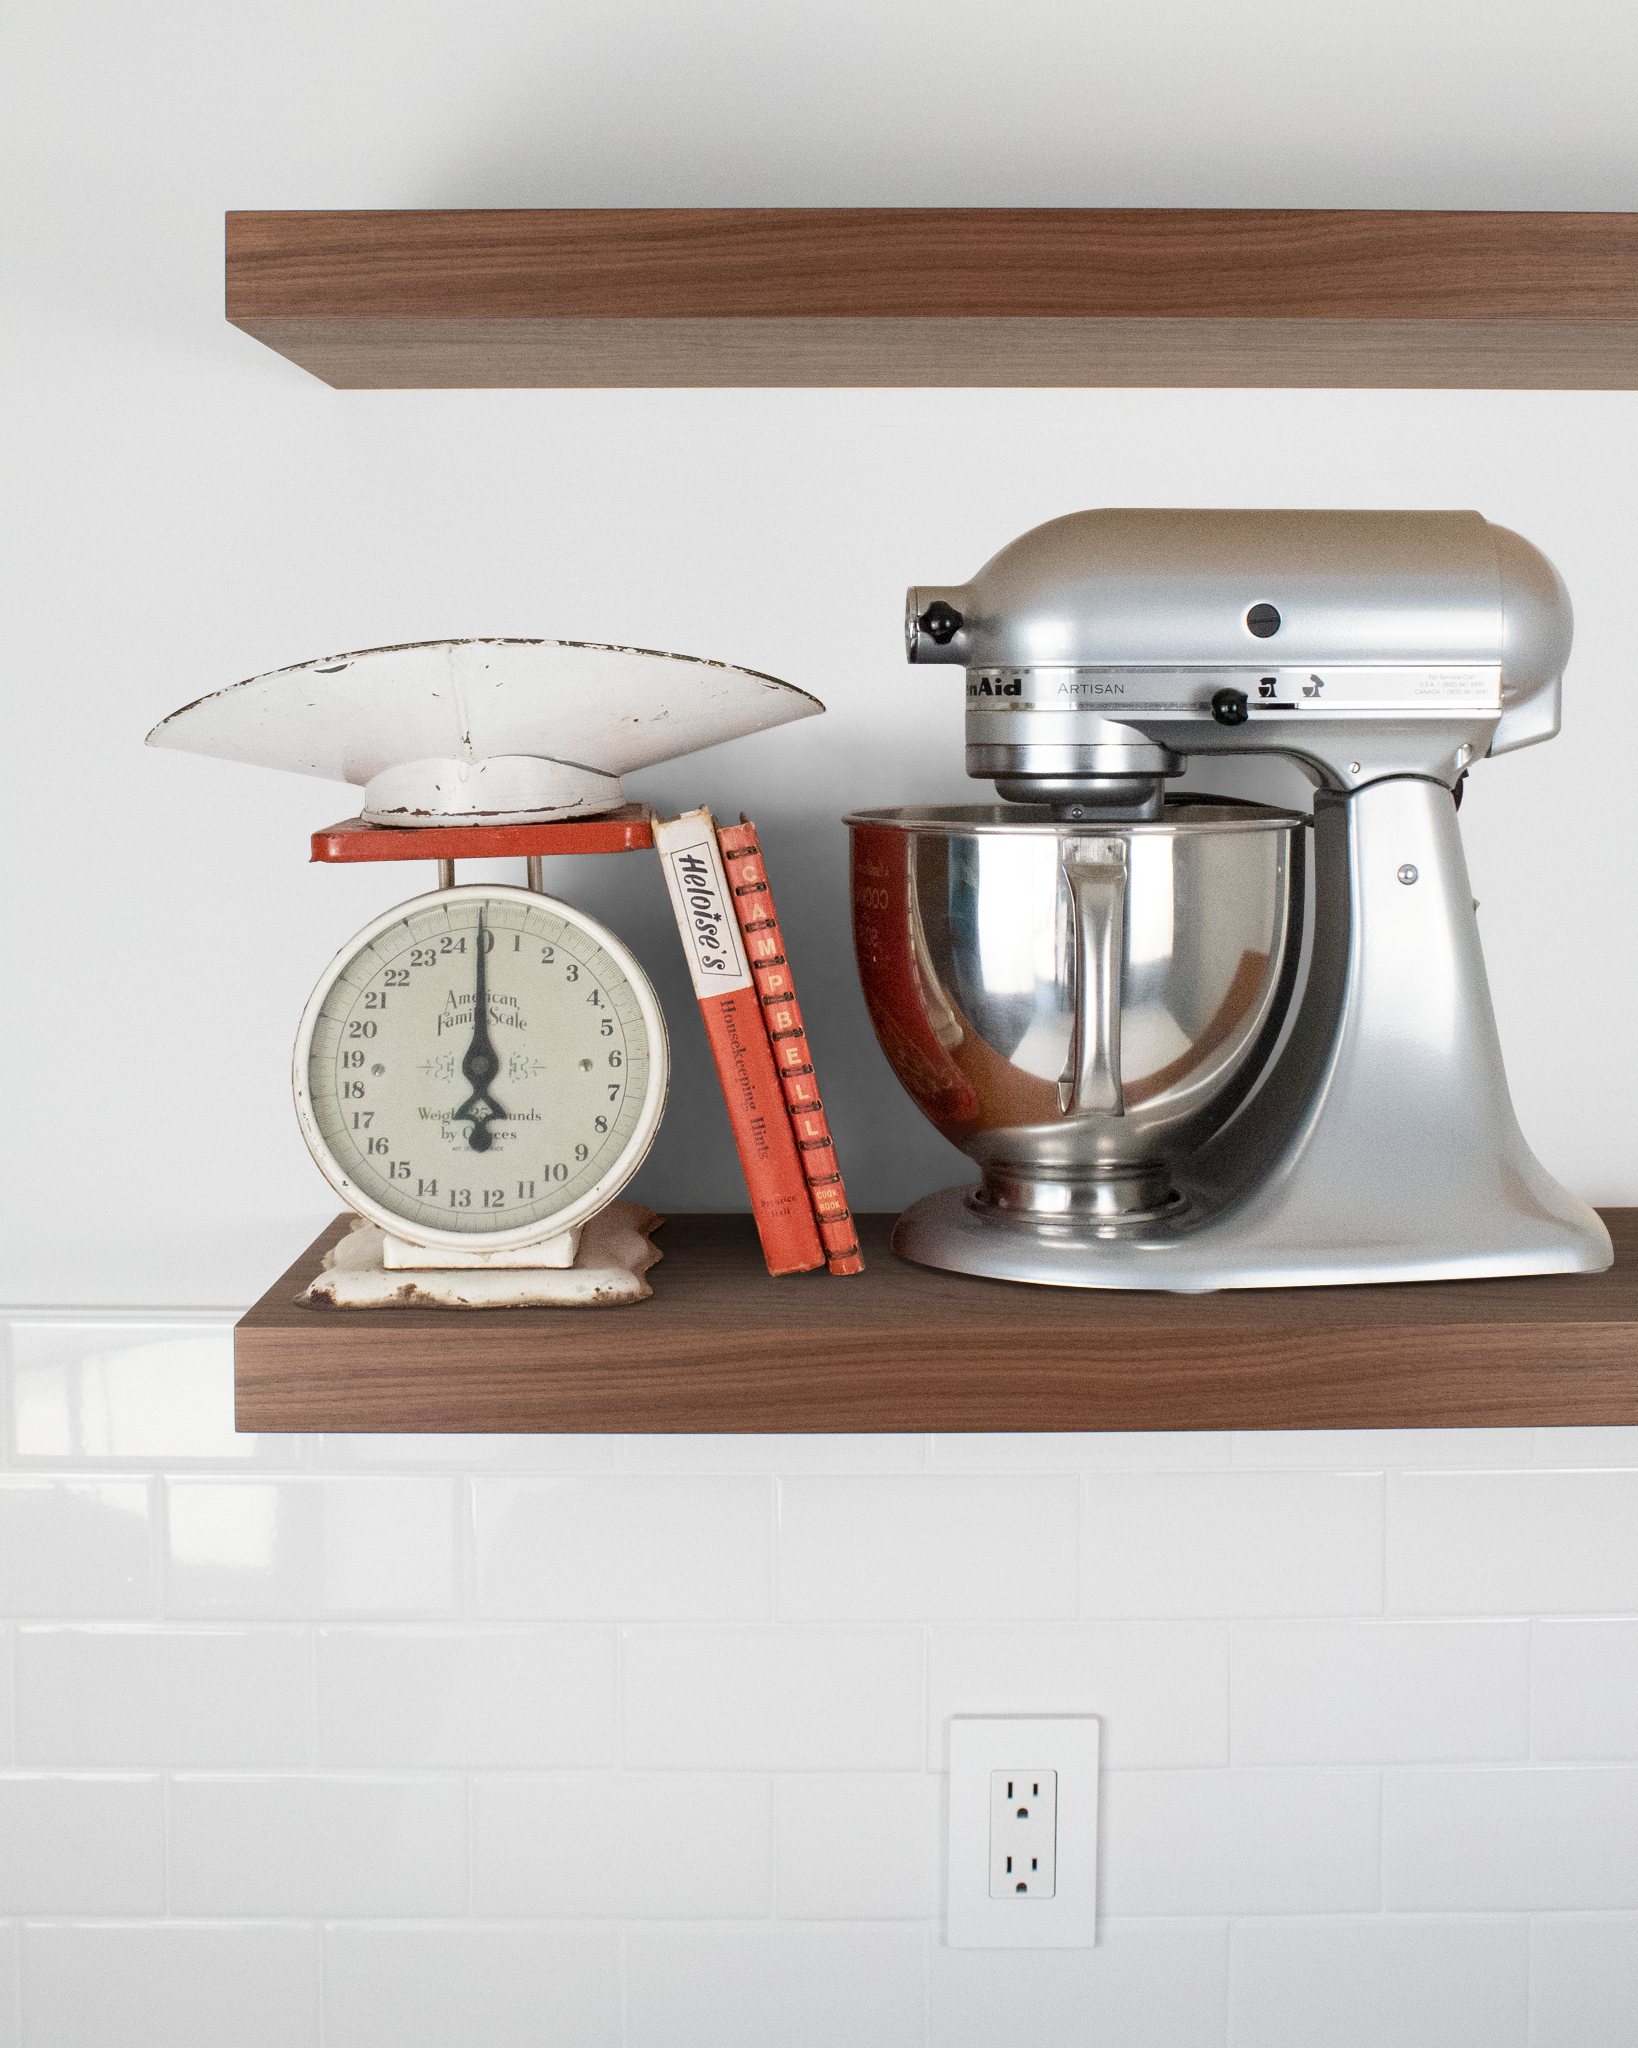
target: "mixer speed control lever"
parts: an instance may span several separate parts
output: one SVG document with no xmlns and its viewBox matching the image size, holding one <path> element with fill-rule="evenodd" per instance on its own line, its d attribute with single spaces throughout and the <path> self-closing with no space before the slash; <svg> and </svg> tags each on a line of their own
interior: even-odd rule
<svg viewBox="0 0 1638 2048">
<path fill-rule="evenodd" d="M 1246 692 L 1224 687 L 1213 694 L 1210 705 L 1212 715 L 1215 721 L 1225 726 L 1235 727 L 1245 724 L 1249 718 L 1248 698 Z"/>
</svg>

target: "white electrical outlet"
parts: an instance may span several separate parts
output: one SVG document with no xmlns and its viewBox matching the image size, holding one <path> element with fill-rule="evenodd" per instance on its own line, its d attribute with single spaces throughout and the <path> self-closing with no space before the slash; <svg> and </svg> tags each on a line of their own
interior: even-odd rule
<svg viewBox="0 0 1638 2048">
<path fill-rule="evenodd" d="M 1055 1770 L 997 1770 L 991 1772 L 990 1897 L 997 1899 L 1051 1898 L 1055 1892 L 1057 1779 Z"/>
<path fill-rule="evenodd" d="M 950 1947 L 1088 1947 L 1096 1944 L 1097 1833 L 1100 1725 L 1095 1716 L 955 1717 L 950 1724 L 949 1838 L 947 1940 Z"/>
</svg>

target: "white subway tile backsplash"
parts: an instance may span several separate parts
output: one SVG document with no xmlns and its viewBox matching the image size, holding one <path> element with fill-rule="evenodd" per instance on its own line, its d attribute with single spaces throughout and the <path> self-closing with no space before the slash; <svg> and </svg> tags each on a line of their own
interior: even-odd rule
<svg viewBox="0 0 1638 2048">
<path fill-rule="evenodd" d="M 1323 1922 L 1242 1922 L 1232 1930 L 1230 1978 L 1231 2041 L 1249 2048 L 1437 2048 L 1527 2048 L 1528 1925 L 1525 1920 L 1379 1919 Z"/>
<path fill-rule="evenodd" d="M 450 1615 L 456 1605 L 456 1513 L 458 1481 L 453 1478 L 177 1479 L 167 1484 L 167 1613 L 176 1617 L 305 1618 L 375 1614 L 398 1617 Z"/>
<path fill-rule="evenodd" d="M 916 1472 L 926 1465 L 926 1437 L 920 1434 L 873 1434 L 835 1435 L 815 1434 L 679 1434 L 635 1435 L 623 1439 L 625 1467 L 634 1471 L 705 1473 L 829 1473 Z"/>
<path fill-rule="evenodd" d="M 1229 1771 L 1108 1772 L 1103 1779 L 1102 1910 L 1115 1917 L 1359 1913 L 1377 1909 L 1379 1885 L 1379 1775 L 1373 1771 Z"/>
<path fill-rule="evenodd" d="M 1049 1619 L 1074 1616 L 1076 1604 L 1077 1481 L 1067 1476 L 787 1478 L 779 1483 L 779 1614 L 788 1619 Z"/>
<path fill-rule="evenodd" d="M 154 1613 L 156 1596 L 153 1562 L 151 1482 L 139 1479 L 8 1478 L 0 1480 L 0 1614 L 10 1617 L 128 1617 Z"/>
<path fill-rule="evenodd" d="M 1638 2013 L 1638 1430 L 679 1437 L 237 1436 L 231 1428 L 231 1334 L 223 1317 L 30 1311 L 13 1319 L 1 1402 L 10 1470 L 0 1474 L 0 1915 L 0 2048 L 319 2048 L 341 2048 L 692 2048 L 985 2048 L 1028 2037 L 1071 2048 L 1527 2048 L 1581 2048 L 1630 2048 Z M 1096 1712 L 1105 1753 L 1101 1944 L 1089 1952 L 950 1951 L 942 1943 L 945 1751 L 954 1714 Z"/>
<path fill-rule="evenodd" d="M 1534 1623 L 1532 1666 L 1532 1750 L 1535 1757 L 1553 1760 L 1638 1761 L 1638 1619 L 1600 1619 L 1596 1620 L 1544 1620 Z"/>
<path fill-rule="evenodd" d="M 970 1472 L 1216 1469 L 1229 1465 L 1232 1438 L 1226 1432 L 1039 1432 L 938 1434 L 931 1438 L 930 1463 L 935 1470 Z"/>
<path fill-rule="evenodd" d="M 1537 1917 L 1531 1924 L 1531 1974 L 1529 2012 L 1529 2048 L 1630 2048 L 1638 2034 L 1638 1914 L 1585 1916 L 1559 1915 Z"/>
<path fill-rule="evenodd" d="M 626 2048 L 821 2048 L 922 2048 L 925 2042 L 924 1937 L 921 1929 L 781 1926 L 765 1928 L 634 1928 L 628 1937 Z"/>
<path fill-rule="evenodd" d="M 0 1914 L 125 1916 L 156 1915 L 165 1911 L 164 1837 L 161 1781 L 154 1775 L 72 1776 L 17 1773 L 0 1775 Z"/>
<path fill-rule="evenodd" d="M 489 1918 L 536 1916 L 564 1919 L 756 1919 L 773 1910 L 771 1785 L 763 1778 L 649 1774 L 591 1774 L 548 1778 L 485 1777 L 473 1785 L 473 1894 L 476 1913 Z"/>
<path fill-rule="evenodd" d="M 554 1478 L 480 1478 L 473 1480 L 478 1608 L 485 1616 L 572 1619 L 760 1619 L 770 1613 L 772 1494 L 766 1478 L 653 1477 Z"/>
<path fill-rule="evenodd" d="M 1264 1469 L 1297 1468 L 1356 1471 L 1380 1468 L 1514 1467 L 1531 1462 L 1535 1432 L 1530 1429 L 1447 1429 L 1241 1431 L 1232 1434 L 1234 1466 Z"/>
<path fill-rule="evenodd" d="M 187 1925 L 158 1922 L 131 1926 L 43 1925 L 26 1927 L 23 1938 L 24 2008 L 26 2048 L 230 2048 L 319 2048 L 318 1931 L 304 1926 Z"/>
<path fill-rule="evenodd" d="M 169 1829 L 172 1911 L 182 1917 L 418 1917 L 464 1914 L 468 1897 L 464 1787 L 454 1778 L 177 1776 L 170 1788 Z"/>
<path fill-rule="evenodd" d="M 1236 1624 L 1232 1636 L 1231 1728 L 1235 1763 L 1348 1763 L 1522 1759 L 1529 1751 L 1529 1624 L 1504 1622 L 1308 1622 Z"/>
<path fill-rule="evenodd" d="M 331 1926 L 323 1937 L 325 2048 L 547 2048 L 621 2048 L 620 1936 L 614 1930 L 428 1925 L 413 1927 Z"/>
<path fill-rule="evenodd" d="M 1104 1623 L 1027 1629 L 934 1628 L 929 1635 L 928 1758 L 933 1769 L 947 1768 L 950 1718 L 954 1715 L 1088 1713 L 1102 1717 L 1102 1758 L 1106 1768 L 1210 1766 L 1227 1762 L 1229 1753 L 1228 1630 L 1220 1625 L 1191 1623 Z"/>
<path fill-rule="evenodd" d="M 615 1762 L 617 1637 L 611 1629 L 496 1630 L 322 1629 L 317 1638 L 318 1757 L 327 1766 L 448 1768 L 534 1768 L 571 1765 L 606 1766 Z"/>
<path fill-rule="evenodd" d="M 884 1920 L 935 1919 L 941 1911 L 942 1837 L 945 1779 L 930 1774 L 898 1775 L 878 1774 L 818 1775 L 781 1779 L 776 1789 L 777 1887 L 778 1915 L 783 1920 Z"/>
<path fill-rule="evenodd" d="M 1514 1912 L 1638 1907 L 1638 1768 L 1558 1767 L 1388 1772 L 1384 1784 L 1383 1829 L 1384 1904 L 1390 1911 Z"/>
<path fill-rule="evenodd" d="M 319 1467 L 349 1472 L 358 1468 L 463 1471 L 612 1472 L 620 1466 L 625 1438 L 610 1435 L 474 1434 L 410 1434 L 384 1433 L 326 1434 L 315 1439 Z"/>
<path fill-rule="evenodd" d="M 296 1462 L 298 1439 L 234 1433 L 232 1325 L 37 1321 L 13 1326 L 9 1408 L 13 1458 L 83 1465 L 119 1461 L 151 1464 L 195 1460 L 232 1464 Z"/>
<path fill-rule="evenodd" d="M 632 1629 L 624 1642 L 625 1762 L 629 1768 L 672 1770 L 907 1770 L 922 1763 L 924 1649 L 921 1634 L 913 1629 L 761 1628 Z"/>
<path fill-rule="evenodd" d="M 1381 1612 L 1383 1479 L 1375 1474 L 1324 1472 L 1227 1472 L 1223 1473 L 1101 1474 L 1085 1480 L 1083 1612 L 1091 1617 L 1361 1615 Z"/>
<path fill-rule="evenodd" d="M 21 1928 L 17 1923 L 0 1924 L 0 2048 L 21 2048 L 21 1963 L 20 1954 Z"/>
<path fill-rule="evenodd" d="M 1394 1474 L 1389 1481 L 1387 1595 L 1390 1613 L 1572 1613 L 1638 1609 L 1638 1471 L 1532 1471 Z"/>
<path fill-rule="evenodd" d="M 83 1766 L 138 1765 L 247 1766 L 303 1763 L 311 1750 L 310 1659 L 306 1635 L 296 1629 L 214 1629 L 118 1626 L 58 1628 L 24 1626 L 16 1637 L 16 1745 L 20 1763 Z"/>
<path fill-rule="evenodd" d="M 931 2048 L 1002 2048 L 1002 2044 L 1032 2038 L 1053 2048 L 1225 2048 L 1227 2028 L 1228 1928 L 1219 1924 L 1106 1920 L 1101 1921 L 1097 1948 L 1081 1950 L 972 1950 L 934 1945 L 931 1952 Z"/>
<path fill-rule="evenodd" d="M 1638 1468 L 1638 1426 L 1604 1426 L 1600 1427 L 1539 1427 L 1534 1432 L 1533 1462 L 1540 1467 L 1565 1468 Z"/>
</svg>

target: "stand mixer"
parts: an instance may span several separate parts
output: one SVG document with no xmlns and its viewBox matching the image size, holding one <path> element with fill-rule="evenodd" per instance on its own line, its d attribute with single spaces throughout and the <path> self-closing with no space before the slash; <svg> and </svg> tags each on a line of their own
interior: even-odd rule
<svg viewBox="0 0 1638 2048">
<path fill-rule="evenodd" d="M 865 995 L 882 1049 L 921 1110 L 980 1168 L 980 1181 L 921 1199 L 898 1220 L 894 1250 L 928 1265 L 1041 1284 L 1196 1291 L 1601 1271 L 1614 1256 L 1603 1224 L 1534 1159 L 1511 1107 L 1456 816 L 1460 780 L 1474 761 L 1554 736 L 1573 620 L 1563 582 L 1530 543 L 1474 513 L 1094 510 L 1046 523 L 999 552 L 967 586 L 911 589 L 906 626 L 909 660 L 966 669 L 968 774 L 993 780 L 1001 803 L 852 813 L 855 943 Z M 1165 794 L 1191 754 L 1287 756 L 1317 785 L 1312 817 L 1236 800 Z"/>
</svg>

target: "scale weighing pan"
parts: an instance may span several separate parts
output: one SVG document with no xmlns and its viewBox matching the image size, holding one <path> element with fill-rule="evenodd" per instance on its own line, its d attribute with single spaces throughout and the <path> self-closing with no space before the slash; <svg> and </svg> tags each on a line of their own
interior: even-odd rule
<svg viewBox="0 0 1638 2048">
<path fill-rule="evenodd" d="M 164 718 L 147 736 L 147 744 L 364 786 L 363 818 L 373 824 L 404 827 L 540 823 L 598 815 L 624 804 L 621 775 L 824 711 L 820 700 L 776 678 L 710 660 L 659 651 L 556 640 L 462 639 L 407 644 L 333 655 L 265 674 L 201 698 Z"/>
</svg>

